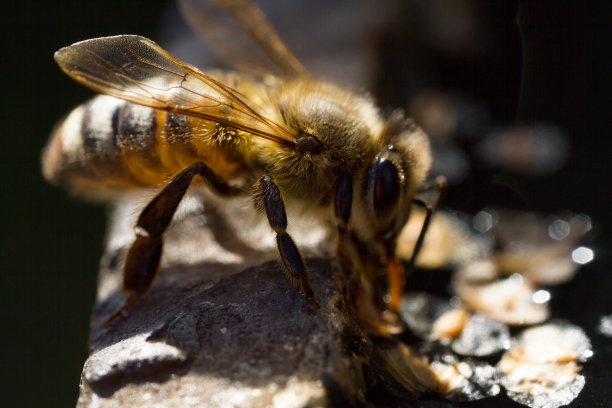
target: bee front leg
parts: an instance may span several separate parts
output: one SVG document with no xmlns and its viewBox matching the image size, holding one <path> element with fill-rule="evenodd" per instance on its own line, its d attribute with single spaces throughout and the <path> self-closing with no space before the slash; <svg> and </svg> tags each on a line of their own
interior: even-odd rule
<svg viewBox="0 0 612 408">
<path fill-rule="evenodd" d="M 352 175 L 344 174 L 337 181 L 334 197 L 334 212 L 339 235 L 338 240 L 337 254 L 345 271 L 351 274 L 353 281 L 361 275 L 358 265 L 361 262 L 355 262 L 358 258 L 358 252 L 355 246 L 348 228 L 348 223 L 351 215 L 352 199 Z"/>
<path fill-rule="evenodd" d="M 127 310 L 134 307 L 138 301 L 150 288 L 158 271 L 163 247 L 163 234 L 169 226 L 176 211 L 195 175 L 202 177 L 211 188 L 220 195 L 229 196 L 239 194 L 242 190 L 227 184 L 209 168 L 202 163 L 197 162 L 178 173 L 165 188 L 156 195 L 142 211 L 135 226 L 136 239 L 131 246 L 127 256 L 124 271 L 123 291 L 127 296 L 122 306 L 109 317 L 104 323 L 106 327 L 116 318 L 124 315 Z"/>
<path fill-rule="evenodd" d="M 350 304 L 357 315 L 362 329 L 374 334 L 394 334 L 400 332 L 402 328 L 394 314 L 377 307 L 373 301 L 372 286 L 366 276 L 364 261 L 364 256 L 356 246 L 355 238 L 349 228 L 349 223 L 351 212 L 353 192 L 351 175 L 345 174 L 340 177 L 337 183 L 334 198 L 334 211 L 339 235 L 337 253 L 344 269 L 349 274 Z"/>
<path fill-rule="evenodd" d="M 336 220 L 338 227 L 342 232 L 346 231 L 347 225 L 349 221 L 351 213 L 352 199 L 353 192 L 352 187 L 352 176 L 348 174 L 343 174 L 338 181 L 334 197 L 334 209 Z"/>
<path fill-rule="evenodd" d="M 413 199 L 413 203 L 424 208 L 426 212 L 425 218 L 415 245 L 412 255 L 405 273 L 406 276 L 410 275 L 413 271 L 416 263 L 416 259 L 421 249 L 424 242 L 426 233 L 429 227 L 432 218 L 443 190 L 446 186 L 447 182 L 445 176 L 437 176 L 434 180 L 424 183 L 419 190 L 419 193 L 423 193 L 433 191 L 433 194 L 428 203 L 418 199 Z"/>
<path fill-rule="evenodd" d="M 282 267 L 287 277 L 303 291 L 309 305 L 316 305 L 314 294 L 310 284 L 307 269 L 302 256 L 290 235 L 286 232 L 287 224 L 287 219 L 284 204 L 280 192 L 278 188 L 270 176 L 264 176 L 259 179 L 259 183 L 268 220 L 271 227 L 276 233 L 276 241 Z"/>
</svg>

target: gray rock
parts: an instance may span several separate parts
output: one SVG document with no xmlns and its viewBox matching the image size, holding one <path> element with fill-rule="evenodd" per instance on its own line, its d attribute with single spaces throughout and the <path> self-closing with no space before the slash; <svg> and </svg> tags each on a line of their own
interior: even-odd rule
<svg viewBox="0 0 612 408">
<path fill-rule="evenodd" d="M 131 201 L 118 206 L 111 221 L 106 255 L 102 261 L 97 302 L 92 319 L 89 357 L 82 374 L 78 407 L 156 406 L 163 407 L 301 407 L 370 405 L 366 402 L 367 383 L 389 384 L 395 394 L 406 392 L 387 372 L 384 361 L 378 359 L 372 342 L 355 323 L 345 301 L 346 278 L 332 258 L 306 258 L 319 308 L 308 307 L 303 296 L 284 275 L 277 261 L 274 249 L 252 248 L 251 243 L 240 240 L 239 221 L 228 222 L 219 234 L 214 230 L 222 220 L 217 210 L 202 210 L 200 205 L 193 205 L 168 231 L 161 270 L 150 291 L 127 316 L 114 322 L 107 330 L 100 323 L 121 304 L 121 259 L 129 242 L 131 217 L 138 212 Z M 314 247 L 300 246 L 307 255 Z"/>
</svg>

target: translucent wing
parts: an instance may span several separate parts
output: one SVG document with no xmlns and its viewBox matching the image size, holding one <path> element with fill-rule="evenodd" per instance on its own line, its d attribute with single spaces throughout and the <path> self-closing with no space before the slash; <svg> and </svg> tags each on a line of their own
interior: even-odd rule
<svg viewBox="0 0 612 408">
<path fill-rule="evenodd" d="M 236 66 L 241 70 L 262 73 L 271 72 L 274 67 L 284 76 L 297 76 L 306 74 L 306 70 L 286 46 L 280 38 L 258 5 L 249 0 L 180 0 L 178 4 L 182 14 L 193 30 L 212 47 L 219 58 L 231 66 Z"/>
<path fill-rule="evenodd" d="M 295 145 L 293 137 L 288 128 L 263 116 L 247 102 L 246 97 L 235 90 L 215 80 L 189 65 L 172 56 L 151 40 L 130 34 L 89 40 L 77 43 L 56 52 L 55 60 L 64 71 L 78 82 L 96 91 L 142 105 L 212 121 L 262 137 L 290 147 Z"/>
</svg>

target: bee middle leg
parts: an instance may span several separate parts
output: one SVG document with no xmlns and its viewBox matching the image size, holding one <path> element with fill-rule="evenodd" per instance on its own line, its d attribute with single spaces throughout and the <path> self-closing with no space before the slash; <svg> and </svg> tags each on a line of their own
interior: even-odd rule
<svg viewBox="0 0 612 408">
<path fill-rule="evenodd" d="M 300 287 L 306 297 L 308 305 L 316 305 L 314 293 L 311 287 L 306 266 L 302 256 L 290 235 L 286 232 L 287 224 L 287 219 L 284 204 L 280 192 L 278 188 L 270 176 L 265 175 L 260 178 L 258 182 L 263 196 L 263 202 L 265 207 L 267 218 L 271 228 L 276 232 L 276 241 L 282 267 L 287 277 L 295 284 Z"/>
<path fill-rule="evenodd" d="M 224 196 L 238 195 L 242 190 L 227 184 L 207 166 L 200 162 L 196 162 L 178 173 L 163 190 L 156 195 L 142 211 L 134 229 L 137 238 L 130 247 L 125 264 L 124 273 L 123 290 L 127 297 L 122 306 L 105 321 L 103 325 L 108 326 L 114 319 L 123 315 L 127 309 L 134 307 L 137 302 L 150 288 L 158 271 L 163 247 L 163 234 L 169 226 L 176 211 L 195 175 L 202 177 L 210 187 L 217 193 Z"/>
</svg>

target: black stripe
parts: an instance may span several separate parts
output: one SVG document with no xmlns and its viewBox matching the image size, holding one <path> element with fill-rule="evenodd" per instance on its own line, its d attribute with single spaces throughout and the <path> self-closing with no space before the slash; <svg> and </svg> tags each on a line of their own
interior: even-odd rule
<svg viewBox="0 0 612 408">
<path fill-rule="evenodd" d="M 118 136 L 121 117 L 125 103 L 125 101 L 116 105 L 113 112 L 112 119 L 112 144 L 115 151 L 119 154 L 121 150 L 120 145 L 120 141 L 118 140 Z"/>
<path fill-rule="evenodd" d="M 122 103 L 115 106 L 112 117 L 112 130 L 113 136 L 116 140 L 116 136 L 119 132 L 119 124 L 122 112 L 123 107 L 126 103 Z"/>
<path fill-rule="evenodd" d="M 139 106 L 126 102 L 122 104 L 121 109 L 117 115 L 117 120 L 115 136 L 118 144 L 122 151 L 148 151 L 154 146 L 155 140 L 155 132 L 156 128 L 155 113 L 154 109 Z M 115 124 L 113 120 L 113 129 L 115 130 Z"/>
<path fill-rule="evenodd" d="M 183 142 L 189 141 L 191 134 L 192 129 L 189 118 L 187 116 L 170 112 L 166 115 L 166 120 L 164 125 L 166 137 L 169 143 Z"/>
</svg>

